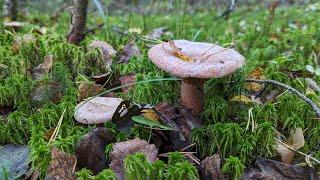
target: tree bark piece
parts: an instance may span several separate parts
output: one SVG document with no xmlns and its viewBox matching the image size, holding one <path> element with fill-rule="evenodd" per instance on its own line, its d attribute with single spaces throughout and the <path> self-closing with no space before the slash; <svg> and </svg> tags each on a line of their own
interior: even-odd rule
<svg viewBox="0 0 320 180">
<path fill-rule="evenodd" d="M 87 9 L 88 4 L 88 0 L 74 0 L 74 2 L 71 22 L 69 36 L 68 34 L 67 40 L 69 43 L 79 45 L 80 42 L 85 38 L 86 30 Z"/>
<path fill-rule="evenodd" d="M 4 9 L 4 17 L 8 19 L 10 21 L 15 21 L 17 18 L 17 14 L 18 10 L 17 12 L 18 1 L 16 0 L 5 0 Z"/>
</svg>

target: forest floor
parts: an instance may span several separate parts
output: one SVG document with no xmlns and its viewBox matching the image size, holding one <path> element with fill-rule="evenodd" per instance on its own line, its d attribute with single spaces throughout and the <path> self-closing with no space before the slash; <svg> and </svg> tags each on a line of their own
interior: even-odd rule
<svg viewBox="0 0 320 180">
<path fill-rule="evenodd" d="M 279 81 L 301 92 L 317 106 L 320 106 L 320 89 L 317 85 L 320 81 L 320 3 L 301 6 L 279 7 L 274 10 L 249 8 L 236 10 L 228 19 L 215 19 L 216 13 L 204 11 L 192 12 L 176 9 L 169 13 L 143 15 L 133 12 L 129 13 L 117 12 L 104 18 L 97 13 L 89 13 L 87 26 L 90 31 L 83 42 L 78 46 L 66 43 L 66 37 L 69 27 L 70 15 L 65 11 L 54 17 L 32 13 L 17 18 L 26 24 L 15 31 L 9 27 L 4 27 L 0 35 L 0 144 L 3 152 L 27 151 L 27 158 L 19 162 L 30 165 L 22 168 L 19 163 L 14 165 L 3 161 L 0 170 L 0 179 L 28 176 L 38 176 L 42 179 L 49 175 L 54 176 L 57 170 L 69 172 L 80 179 L 115 179 L 119 174 L 108 169 L 95 176 L 89 170 L 79 166 L 72 168 L 73 163 L 67 167 L 59 168 L 52 165 L 54 157 L 53 148 L 60 149 L 59 153 L 75 154 L 79 142 L 87 133 L 92 132 L 98 127 L 104 127 L 115 136 L 114 142 L 109 142 L 102 149 L 106 160 L 110 162 L 109 156 L 116 142 L 129 141 L 137 137 L 157 146 L 159 159 L 151 164 L 144 155 L 139 154 L 125 157 L 123 173 L 126 179 L 195 179 L 211 176 L 235 179 L 247 179 L 272 173 L 274 178 L 288 177 L 309 178 L 318 174 L 320 159 L 320 122 L 315 110 L 306 102 L 288 89 L 273 84 L 246 82 L 245 79 L 270 80 Z M 152 46 L 161 42 L 176 39 L 182 39 L 212 43 L 228 48 L 233 48 L 245 57 L 245 65 L 231 76 L 208 80 L 205 84 L 204 111 L 197 117 L 179 105 L 180 80 L 156 67 L 149 59 L 147 53 Z M 113 120 L 101 125 L 87 125 L 76 122 L 74 118 L 75 106 L 83 100 L 100 93 L 109 96 L 122 98 L 134 107 L 139 107 L 135 115 L 144 114 L 142 122 L 129 116 L 130 125 L 118 123 Z M 164 102 L 168 103 L 165 110 L 175 108 L 178 112 L 177 116 L 172 112 L 168 113 L 173 122 L 183 116 L 185 123 L 199 118 L 203 126 L 191 129 L 185 135 L 188 143 L 176 144 L 175 140 L 180 134 L 168 133 L 168 125 L 159 114 L 150 116 Z M 105 41 L 117 51 L 110 65 L 106 66 L 102 52 L 88 47 L 93 40 Z M 218 159 L 213 160 L 216 169 L 205 175 L 204 170 L 210 166 L 201 160 L 211 156 Z M 161 122 L 163 126 L 157 124 L 154 131 L 149 119 Z M 127 88 L 120 87 L 128 83 L 141 82 Z M 19 171 L 13 172 L 11 168 L 20 166 Z M 143 111 L 140 106 L 152 108 Z M 285 166 L 280 162 L 297 165 Z M 8 144 L 27 145 L 17 147 Z M 9 158 L 1 153 L 0 158 Z M 114 92 L 106 91 L 114 88 Z M 109 168 L 107 164 L 101 167 Z"/>
</svg>

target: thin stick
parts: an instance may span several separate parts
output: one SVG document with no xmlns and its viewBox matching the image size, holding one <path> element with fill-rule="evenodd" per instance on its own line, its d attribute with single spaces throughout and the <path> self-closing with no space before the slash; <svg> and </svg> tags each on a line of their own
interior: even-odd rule
<svg viewBox="0 0 320 180">
<path fill-rule="evenodd" d="M 186 154 L 186 156 L 190 158 L 192 160 L 198 165 L 200 165 L 200 164 L 199 160 L 195 158 L 192 154 Z"/>
<path fill-rule="evenodd" d="M 191 144 L 187 146 L 180 150 L 183 151 L 195 145 L 196 145 L 196 143 L 192 143 L 194 144 Z"/>
<path fill-rule="evenodd" d="M 289 86 L 280 82 L 273 80 L 263 80 L 251 79 L 247 79 L 243 81 L 247 82 L 264 83 L 272 84 L 288 90 L 292 92 L 292 93 L 296 95 L 310 105 L 315 112 L 316 112 L 318 118 L 319 116 L 320 118 L 320 110 L 318 106 L 309 98 L 302 93 L 292 87 Z"/>
<path fill-rule="evenodd" d="M 288 145 L 276 138 L 274 138 L 275 140 L 287 148 L 304 156 L 310 159 L 311 159 L 317 163 L 320 164 L 320 160 L 317 159 L 311 156 L 299 151 Z"/>
</svg>

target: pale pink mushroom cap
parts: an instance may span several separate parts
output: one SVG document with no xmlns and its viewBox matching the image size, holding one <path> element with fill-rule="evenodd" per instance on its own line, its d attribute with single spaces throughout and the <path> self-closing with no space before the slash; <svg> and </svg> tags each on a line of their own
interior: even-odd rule
<svg viewBox="0 0 320 180">
<path fill-rule="evenodd" d="M 202 42 L 193 42 L 185 40 L 174 40 L 175 45 L 179 48 L 181 48 L 184 53 L 191 57 L 201 57 L 202 53 L 208 50 L 205 54 L 206 55 L 214 54 L 203 60 L 204 61 L 189 62 L 185 61 L 176 56 L 172 54 L 172 49 L 168 43 L 164 43 L 164 49 L 162 44 L 155 45 L 148 51 L 148 56 L 155 65 L 161 69 L 173 75 L 184 78 L 188 78 L 189 77 L 205 79 L 208 78 L 217 78 L 225 76 L 231 74 L 235 71 L 243 66 L 245 62 L 245 58 L 235 50 L 231 49 L 216 53 L 224 49 L 223 47 L 216 45 L 208 43 Z"/>
<path fill-rule="evenodd" d="M 117 108 L 123 100 L 121 98 L 101 97 L 95 97 L 86 102 L 87 101 L 84 101 L 78 104 L 75 109 L 74 116 L 76 120 L 77 121 L 83 124 L 101 124 L 111 120 L 113 115 L 115 112 Z"/>
</svg>

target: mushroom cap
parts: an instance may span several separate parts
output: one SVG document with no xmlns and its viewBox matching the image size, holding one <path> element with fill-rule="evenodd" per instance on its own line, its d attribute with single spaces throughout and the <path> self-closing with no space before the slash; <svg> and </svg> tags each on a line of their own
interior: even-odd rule
<svg viewBox="0 0 320 180">
<path fill-rule="evenodd" d="M 121 98 L 101 97 L 95 97 L 86 102 L 87 101 L 84 101 L 78 104 L 75 109 L 74 116 L 76 120 L 77 121 L 83 124 L 101 124 L 111 120 L 113 115 L 115 112 L 117 108 L 123 100 Z"/>
<path fill-rule="evenodd" d="M 189 78 L 189 77 L 206 79 L 207 78 L 217 78 L 225 76 L 231 74 L 235 71 L 243 66 L 245 62 L 245 58 L 235 50 L 229 49 L 222 51 L 224 48 L 220 46 L 213 44 L 202 42 L 193 42 L 185 40 L 174 40 L 175 45 L 179 48 L 181 48 L 182 52 L 191 57 L 196 57 L 200 58 L 204 52 L 209 57 L 201 61 L 191 62 L 185 61 L 178 57 L 173 54 L 173 50 L 168 43 L 160 44 L 154 46 L 148 51 L 148 56 L 155 65 L 161 69 L 173 75 L 184 78 Z"/>
<path fill-rule="evenodd" d="M 112 46 L 107 43 L 103 41 L 95 40 L 94 40 L 88 45 L 88 49 L 93 49 L 97 48 L 101 50 L 103 54 L 103 57 L 107 64 L 111 64 L 112 62 L 112 57 L 114 57 L 115 56 L 117 52 Z"/>
</svg>

